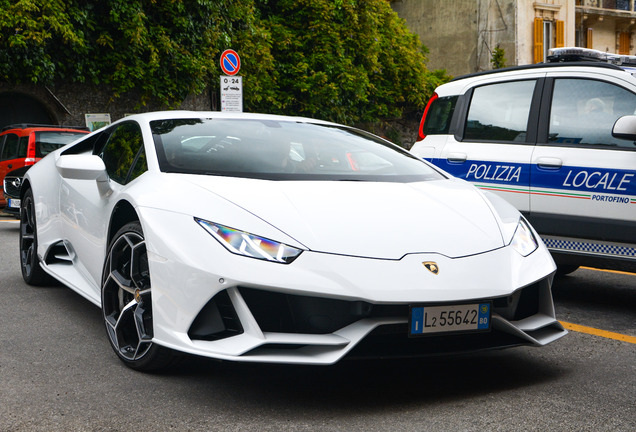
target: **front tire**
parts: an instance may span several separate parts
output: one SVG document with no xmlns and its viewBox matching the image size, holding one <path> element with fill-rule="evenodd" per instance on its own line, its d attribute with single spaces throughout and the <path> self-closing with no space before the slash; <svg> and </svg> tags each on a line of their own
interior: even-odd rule
<svg viewBox="0 0 636 432">
<path fill-rule="evenodd" d="M 176 352 L 152 343 L 153 335 L 153 325 L 151 291 L 151 282 L 145 241 L 140 222 L 133 222 L 127 224 L 117 232 L 109 246 L 103 274 L 102 287 L 102 309 L 105 326 L 111 346 L 120 359 L 130 368 L 143 371 L 156 370 L 168 367 L 176 358 Z"/>
<path fill-rule="evenodd" d="M 21 270 L 24 281 L 30 285 L 37 286 L 48 285 L 54 283 L 54 279 L 43 270 L 40 264 L 37 252 L 38 243 L 37 240 L 37 230 L 35 206 L 32 190 L 28 189 L 22 198 L 20 212 L 20 225 L 19 246 Z"/>
</svg>

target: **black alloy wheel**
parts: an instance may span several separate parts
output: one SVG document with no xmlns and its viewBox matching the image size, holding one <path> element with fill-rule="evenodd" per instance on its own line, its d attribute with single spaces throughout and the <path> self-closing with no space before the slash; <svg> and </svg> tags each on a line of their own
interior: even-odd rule
<svg viewBox="0 0 636 432">
<path fill-rule="evenodd" d="M 35 205 L 32 190 L 28 189 L 22 198 L 20 212 L 20 227 L 19 244 L 20 260 L 22 275 L 25 282 L 30 285 L 39 286 L 54 283 L 53 278 L 44 271 L 40 264 L 37 253 L 37 233 Z"/>
<path fill-rule="evenodd" d="M 145 239 L 139 221 L 127 224 L 118 231 L 109 246 L 103 273 L 102 291 L 102 308 L 105 325 L 111 346 L 120 359 L 128 366 L 137 370 L 155 370 L 164 368 L 171 364 L 176 357 L 176 352 L 153 343 L 153 329 L 151 283 Z"/>
</svg>

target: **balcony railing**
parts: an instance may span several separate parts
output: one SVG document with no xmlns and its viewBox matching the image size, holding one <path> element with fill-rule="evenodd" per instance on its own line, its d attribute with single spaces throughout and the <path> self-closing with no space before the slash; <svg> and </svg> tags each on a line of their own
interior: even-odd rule
<svg viewBox="0 0 636 432">
<path fill-rule="evenodd" d="M 636 11 L 635 6 L 635 0 L 576 0 L 576 5 L 579 6 L 589 7 L 601 9 L 605 9 L 611 11 Z"/>
</svg>

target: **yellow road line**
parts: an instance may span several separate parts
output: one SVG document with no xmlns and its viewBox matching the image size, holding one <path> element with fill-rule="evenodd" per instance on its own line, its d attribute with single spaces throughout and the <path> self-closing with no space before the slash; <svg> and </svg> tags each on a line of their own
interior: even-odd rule
<svg viewBox="0 0 636 432">
<path fill-rule="evenodd" d="M 589 267 L 585 267 L 583 266 L 579 268 L 583 269 L 597 271 L 612 273 L 619 274 L 635 276 L 636 274 L 636 273 L 627 272 L 621 271 L 612 270 L 600 269 Z"/>
<path fill-rule="evenodd" d="M 594 328 L 566 322 L 560 321 L 561 324 L 567 329 L 573 331 L 602 337 L 626 342 L 636 344 L 636 337 L 607 331 Z"/>
</svg>

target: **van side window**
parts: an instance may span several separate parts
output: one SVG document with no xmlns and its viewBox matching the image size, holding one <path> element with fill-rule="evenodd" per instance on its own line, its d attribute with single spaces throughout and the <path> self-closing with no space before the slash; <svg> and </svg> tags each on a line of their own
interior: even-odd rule
<svg viewBox="0 0 636 432">
<path fill-rule="evenodd" d="M 579 146 L 606 146 L 636 149 L 633 143 L 629 141 L 613 138 L 611 134 L 612 127 L 618 118 L 625 115 L 633 115 L 636 111 L 636 94 L 616 85 L 607 82 L 589 79 L 582 79 L 568 78 L 566 79 L 555 79 L 550 117 L 548 141 L 552 144 L 559 144 Z"/>
<path fill-rule="evenodd" d="M 428 111 L 422 131 L 424 135 L 431 135 L 448 134 L 452 117 L 458 96 L 453 96 L 449 97 L 441 97 L 433 101 Z"/>
<path fill-rule="evenodd" d="M 535 80 L 525 80 L 492 84 L 476 87 L 473 92 L 463 138 L 467 140 L 517 142 L 525 142 L 527 133 L 529 113 L 536 82 Z"/>
</svg>

